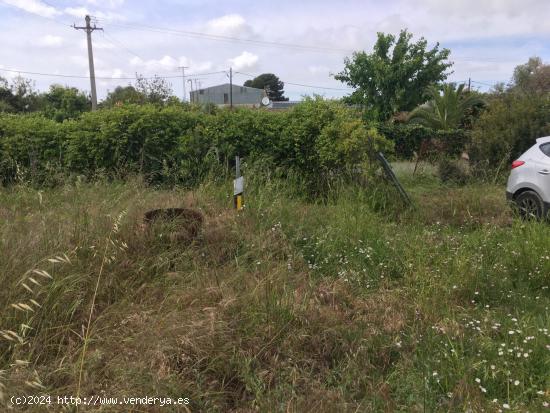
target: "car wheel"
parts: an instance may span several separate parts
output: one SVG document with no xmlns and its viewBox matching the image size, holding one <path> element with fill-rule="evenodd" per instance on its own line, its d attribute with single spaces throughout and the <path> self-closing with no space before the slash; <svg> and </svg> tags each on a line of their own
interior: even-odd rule
<svg viewBox="0 0 550 413">
<path fill-rule="evenodd" d="M 543 201 L 537 193 L 533 191 L 525 191 L 517 196 L 515 199 L 516 206 L 521 218 L 528 220 L 533 219 L 539 220 L 543 218 L 545 209 Z"/>
</svg>

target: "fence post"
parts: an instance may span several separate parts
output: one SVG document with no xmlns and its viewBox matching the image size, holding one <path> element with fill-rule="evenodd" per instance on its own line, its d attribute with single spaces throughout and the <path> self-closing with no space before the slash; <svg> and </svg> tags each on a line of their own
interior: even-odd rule
<svg viewBox="0 0 550 413">
<path fill-rule="evenodd" d="M 386 175 L 397 189 L 399 193 L 405 202 L 408 206 L 412 206 L 413 204 L 410 198 L 398 180 L 393 171 L 390 165 L 384 156 L 380 151 L 376 153 L 377 158 L 381 164 Z"/>
</svg>

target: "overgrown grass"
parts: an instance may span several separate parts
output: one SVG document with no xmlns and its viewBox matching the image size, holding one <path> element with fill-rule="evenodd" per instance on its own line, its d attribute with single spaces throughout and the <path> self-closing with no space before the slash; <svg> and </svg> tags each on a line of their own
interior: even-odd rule
<svg viewBox="0 0 550 413">
<path fill-rule="evenodd" d="M 68 186 L 39 192 L 23 187 L 0 190 L 0 271 L 4 288 L 0 289 L 0 329 L 10 337 L 0 340 L 0 375 L 6 407 L 12 394 L 76 395 L 82 359 L 81 395 L 190 397 L 189 411 L 419 411 L 543 411 L 549 400 L 550 343 L 549 322 L 550 227 L 544 224 L 519 222 L 510 215 L 498 185 L 441 186 L 427 170 L 411 177 L 404 167 L 401 176 L 417 207 L 408 211 L 394 198 L 391 188 L 334 187 L 334 195 L 322 203 L 307 202 L 297 197 L 295 187 L 263 175 L 249 183 L 244 211 L 232 211 L 231 183 L 207 183 L 194 192 L 155 190 L 136 181 Z M 183 206 L 201 209 L 206 218 L 202 233 L 189 247 L 148 236 L 142 231 L 143 213 L 151 208 Z M 181 407 L 103 406 L 102 411 L 186 411 Z M 34 269 L 46 271 L 53 279 L 34 273 L 41 286 L 26 281 L 32 293 L 22 285 Z M 92 311 L 95 284 L 102 264 L 103 270 Z M 32 311 L 12 307 L 15 302 L 31 306 Z M 100 407 L 80 407 L 80 411 L 100 411 Z"/>
</svg>

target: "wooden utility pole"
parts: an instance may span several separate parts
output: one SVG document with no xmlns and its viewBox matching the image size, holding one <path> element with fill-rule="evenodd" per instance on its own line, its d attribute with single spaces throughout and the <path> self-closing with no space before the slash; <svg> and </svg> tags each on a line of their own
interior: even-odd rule
<svg viewBox="0 0 550 413">
<path fill-rule="evenodd" d="M 468 92 L 472 91 L 471 90 L 471 78 L 469 78 L 468 81 Z"/>
<path fill-rule="evenodd" d="M 92 45 L 92 39 L 91 35 L 94 30 L 104 30 L 101 28 L 96 27 L 95 22 L 92 28 L 90 23 L 91 19 L 89 15 L 85 15 L 85 20 L 86 26 L 82 27 L 76 26 L 74 23 L 73 26 L 76 30 L 85 30 L 87 35 L 87 45 L 89 64 L 89 68 L 91 88 L 92 111 L 95 111 L 97 108 L 97 96 L 94 65 Z"/>
</svg>

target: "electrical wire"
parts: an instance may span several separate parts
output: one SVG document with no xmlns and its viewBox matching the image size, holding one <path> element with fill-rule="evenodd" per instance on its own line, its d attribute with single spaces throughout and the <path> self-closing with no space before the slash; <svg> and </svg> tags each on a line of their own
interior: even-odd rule
<svg viewBox="0 0 550 413">
<path fill-rule="evenodd" d="M 135 30 L 140 30 L 174 35 L 195 38 L 202 38 L 210 40 L 219 41 L 238 43 L 255 44 L 253 45 L 263 46 L 283 48 L 307 51 L 337 53 L 353 53 L 352 49 L 346 49 L 327 47 L 289 43 L 241 38 L 229 36 L 218 35 L 207 33 L 159 27 L 145 25 L 121 23 L 110 23 L 110 26 L 117 27 L 127 28 Z"/>
<path fill-rule="evenodd" d="M 80 75 L 62 74 L 49 73 L 25 71 L 13 69 L 0 68 L 0 71 L 21 74 L 40 76 L 82 79 L 89 79 L 89 76 Z M 285 84 L 315 89 L 319 89 L 341 91 L 351 91 L 354 89 L 346 88 L 337 88 L 313 85 L 289 82 L 284 82 Z M 109 80 L 113 81 L 126 80 L 135 80 L 137 77 L 106 77 L 96 76 L 96 80 Z M 206 76 L 227 73 L 224 71 L 218 71 L 214 72 L 189 74 L 188 79 L 198 79 L 197 76 Z M 157 75 L 156 77 L 165 78 L 166 79 L 181 78 L 181 75 L 171 75 L 165 76 Z M 257 76 L 241 72 L 235 71 L 234 73 L 253 78 Z M 155 77 L 145 77 L 142 79 L 154 79 Z"/>
<path fill-rule="evenodd" d="M 49 73 L 37 72 L 25 71 L 13 69 L 0 68 L 0 71 L 22 74 L 53 77 L 86 79 L 89 79 L 89 76 L 80 75 L 62 74 Z M 135 80 L 137 77 L 106 77 L 96 76 L 96 79 L 105 80 Z M 181 78 L 181 75 L 156 75 L 152 77 L 143 77 L 143 79 L 148 79 L 163 78 L 167 79 L 174 78 Z M 225 72 L 223 71 L 215 71 L 217 72 L 200 73 L 192 74 L 192 76 L 205 76 L 217 74 Z"/>
<path fill-rule="evenodd" d="M 263 40 L 242 38 L 229 36 L 217 35 L 203 32 L 187 31 L 176 29 L 151 26 L 132 23 L 110 23 L 111 26 L 160 33 L 175 35 L 193 38 L 201 38 L 209 40 L 230 42 L 237 43 L 253 44 L 259 46 L 264 46 L 316 52 L 341 53 L 351 54 L 358 50 L 349 49 L 328 47 L 288 43 Z M 477 61 L 498 63 L 503 59 L 488 57 L 456 56 L 456 59 L 451 56 L 448 58 L 455 62 L 466 62 Z"/>
<path fill-rule="evenodd" d="M 21 74 L 40 76 L 83 79 L 89 79 L 90 76 L 80 75 L 49 73 L 26 71 L 14 69 L 0 68 L 0 71 Z M 352 91 L 355 89 L 349 88 L 339 88 L 291 82 L 284 81 L 284 85 L 290 85 L 315 89 L 341 91 Z M 208 76 L 222 74 L 226 74 L 226 71 L 213 71 L 215 72 L 197 73 L 193 73 L 186 76 L 190 79 L 198 79 L 197 76 Z M 113 81 L 124 80 L 135 80 L 137 77 L 108 77 L 96 76 L 96 79 L 101 80 L 109 80 Z M 143 77 L 143 79 L 148 79 L 161 78 L 170 79 L 181 78 L 181 75 L 156 75 L 152 77 Z M 493 84 L 471 80 L 471 83 L 479 84 L 489 87 L 493 87 L 498 84 L 498 82 Z M 252 78 L 258 77 L 255 75 L 238 71 L 234 71 L 233 73 Z"/>
<path fill-rule="evenodd" d="M 470 82 L 486 86 L 492 87 L 496 86 L 499 82 L 497 82 L 493 84 L 491 84 L 483 82 L 475 81 L 473 80 Z"/>
<path fill-rule="evenodd" d="M 19 11 L 23 11 L 29 14 L 35 15 L 35 16 L 52 21 L 61 25 L 65 27 L 72 27 L 70 24 L 54 18 L 30 12 L 20 7 L 14 5 L 3 0 L 0 0 L 0 3 L 6 6 Z M 44 3 L 51 7 L 55 9 L 56 8 L 52 5 L 44 1 Z"/>
<path fill-rule="evenodd" d="M 142 30 L 175 35 L 219 41 L 243 43 L 272 47 L 285 48 L 304 51 L 324 52 L 335 53 L 353 53 L 352 49 L 345 49 L 279 42 L 254 39 L 249 39 L 198 32 L 150 26 L 146 25 L 117 23 L 110 23 L 111 26 Z M 5 69 L 0 69 L 4 71 L 34 75 L 73 78 L 87 78 L 87 76 L 57 74 L 33 72 Z M 12 8 L 32 14 L 54 22 L 66 27 L 72 27 L 71 25 L 51 17 L 36 14 L 14 5 L 3 0 L 0 0 L 0 3 Z M 138 54 L 130 49 L 110 35 L 104 33 L 104 39 L 132 55 L 144 61 L 146 60 Z M 349 88 L 339 88 L 311 85 L 299 83 L 285 82 L 286 84 L 303 87 L 318 89 L 346 91 L 353 90 Z M 502 60 L 495 58 L 481 58 L 465 56 L 459 56 L 453 61 L 478 61 L 499 62 Z M 96 77 L 97 79 L 108 80 L 127 80 L 136 79 L 133 77 Z M 492 87 L 495 85 L 482 82 L 473 81 L 471 82 L 487 86 Z M 56 10 L 56 7 L 47 1 L 43 0 L 43 3 Z M 182 76 L 158 76 L 165 78 L 177 78 Z M 255 77 L 255 76 L 240 72 L 235 72 L 246 76 Z M 215 74 L 220 72 L 211 72 L 203 75 Z"/>
<path fill-rule="evenodd" d="M 104 35 L 104 39 L 116 47 L 119 47 L 125 51 L 132 56 L 136 57 L 142 61 L 148 60 L 136 53 L 131 49 L 127 47 L 121 42 L 116 39 L 112 36 L 104 31 L 100 32 Z M 204 73 L 199 73 L 195 74 L 191 72 L 185 77 L 198 76 L 205 76 L 226 73 L 225 71 L 218 71 L 214 72 Z M 176 78 L 182 76 L 172 76 L 170 77 Z M 165 77 L 164 75 L 160 77 Z"/>
<path fill-rule="evenodd" d="M 140 60 L 144 61 L 147 59 L 145 59 L 141 56 L 125 46 L 120 42 L 104 31 L 101 32 L 105 40 L 112 44 L 116 47 L 118 47 L 125 51 L 129 54 L 140 59 Z"/>
<path fill-rule="evenodd" d="M 316 89 L 335 90 L 338 91 L 352 91 L 355 89 L 349 88 L 342 88 L 330 87 L 313 85 L 298 83 L 289 82 L 283 81 L 285 85 L 290 85 L 304 87 Z M 248 77 L 253 78 L 257 77 L 257 75 L 250 74 L 238 71 L 234 71 L 235 74 L 240 74 Z"/>
<path fill-rule="evenodd" d="M 234 37 L 194 31 L 188 31 L 163 27 L 158 27 L 133 23 L 108 23 L 110 26 L 168 34 L 193 38 L 201 38 L 211 40 L 237 43 L 252 44 L 259 46 L 292 49 L 296 50 L 329 53 L 344 53 L 351 54 L 356 50 L 349 49 L 308 45 L 244 38 Z M 450 57 L 453 62 L 468 62 L 472 61 L 489 62 L 498 63 L 503 61 L 499 58 L 485 57 L 458 56 L 454 59 Z M 72 26 L 55 18 L 35 14 L 17 6 L 10 4 L 3 0 L 0 0 L 0 3 L 15 9 L 24 11 L 31 14 L 53 21 L 64 26 Z M 55 9 L 57 8 L 50 3 L 43 0 L 43 3 Z M 133 55 L 138 56 L 135 52 L 122 48 Z"/>
</svg>

